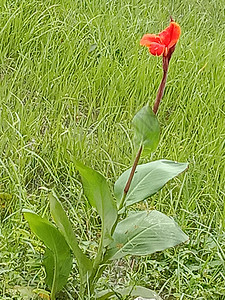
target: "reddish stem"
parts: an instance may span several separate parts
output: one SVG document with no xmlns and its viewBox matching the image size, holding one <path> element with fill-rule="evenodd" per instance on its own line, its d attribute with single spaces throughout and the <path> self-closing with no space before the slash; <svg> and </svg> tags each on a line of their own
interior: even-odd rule
<svg viewBox="0 0 225 300">
<path fill-rule="evenodd" d="M 125 199 L 129 190 L 133 177 L 135 173 L 136 168 L 138 164 L 138 162 L 140 158 L 142 150 L 143 147 L 141 145 L 137 154 L 133 165 L 129 176 L 128 180 L 124 189 L 124 193 L 119 206 L 119 210 L 122 209 L 125 201 Z"/>
<path fill-rule="evenodd" d="M 124 189 L 124 194 L 127 194 L 132 180 L 137 166 L 138 162 L 139 161 L 142 150 L 142 146 L 140 146 L 139 150 L 136 156 L 133 166 L 131 170 L 131 172 L 126 185 Z"/>
<path fill-rule="evenodd" d="M 163 56 L 163 77 L 159 87 L 155 102 L 153 107 L 153 111 L 155 115 L 156 114 L 158 110 L 161 99 L 162 99 L 166 83 L 168 70 L 170 60 L 173 53 L 175 49 L 175 45 L 171 48 L 170 48 L 166 56 Z M 141 145 L 138 152 L 131 170 L 130 175 L 127 182 L 125 187 L 124 190 L 123 199 L 122 197 L 119 207 L 120 210 L 122 208 L 127 194 L 129 190 L 137 165 L 140 158 L 143 147 Z M 172 22 L 172 17 L 171 20 Z"/>
<path fill-rule="evenodd" d="M 164 91 L 166 83 L 168 70 L 168 58 L 163 56 L 163 77 L 159 87 L 155 102 L 153 107 L 153 111 L 155 115 L 156 114 L 158 110 L 160 102 L 163 96 Z"/>
<path fill-rule="evenodd" d="M 175 44 L 173 47 L 169 49 L 168 54 L 165 56 L 163 56 L 163 77 L 159 87 L 155 102 L 153 108 L 153 112 L 156 114 L 158 110 L 160 102 L 163 96 L 166 83 L 168 70 L 170 60 L 173 53 L 175 49 Z"/>
</svg>

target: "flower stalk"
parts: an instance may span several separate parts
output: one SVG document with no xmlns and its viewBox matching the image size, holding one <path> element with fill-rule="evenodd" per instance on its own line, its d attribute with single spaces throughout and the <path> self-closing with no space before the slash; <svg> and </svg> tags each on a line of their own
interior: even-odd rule
<svg viewBox="0 0 225 300">
<path fill-rule="evenodd" d="M 161 100 L 163 96 L 166 83 L 167 79 L 168 69 L 170 60 L 173 53 L 175 49 L 175 44 L 173 47 L 169 49 L 169 51 L 166 56 L 163 56 L 163 77 L 159 87 L 155 101 L 153 108 L 153 109 L 154 114 L 158 114 L 157 113 L 159 106 Z"/>
<path fill-rule="evenodd" d="M 157 94 L 153 107 L 153 111 L 156 116 L 162 98 L 163 96 L 167 78 L 169 63 L 176 46 L 176 44 L 180 36 L 181 30 L 179 25 L 171 18 L 170 26 L 168 27 L 157 35 L 155 34 L 145 34 L 141 40 L 140 44 L 149 48 L 149 52 L 153 55 L 157 56 L 162 55 L 162 61 L 163 75 Z M 139 149 L 132 167 L 128 180 L 124 189 L 124 193 L 119 206 L 120 210 L 123 206 L 124 202 L 128 192 L 140 158 L 143 148 L 142 144 Z"/>
<path fill-rule="evenodd" d="M 142 145 L 141 145 L 137 154 L 131 170 L 128 180 L 124 189 L 124 193 L 119 206 L 119 210 L 123 207 L 125 200 L 126 197 L 130 187 L 133 177 L 135 173 L 136 168 L 138 164 L 141 154 L 143 148 Z"/>
</svg>

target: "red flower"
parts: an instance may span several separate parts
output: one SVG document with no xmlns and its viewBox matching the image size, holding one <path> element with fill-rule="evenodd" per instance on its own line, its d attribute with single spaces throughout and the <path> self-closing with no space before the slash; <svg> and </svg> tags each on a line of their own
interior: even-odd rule
<svg viewBox="0 0 225 300">
<path fill-rule="evenodd" d="M 173 21 L 171 21 L 170 25 L 164 30 L 157 35 L 155 34 L 145 34 L 142 38 L 140 42 L 140 45 L 148 47 L 151 54 L 159 56 L 162 55 L 166 57 L 171 47 L 172 48 L 176 44 L 180 36 L 181 32 L 180 25 Z"/>
</svg>

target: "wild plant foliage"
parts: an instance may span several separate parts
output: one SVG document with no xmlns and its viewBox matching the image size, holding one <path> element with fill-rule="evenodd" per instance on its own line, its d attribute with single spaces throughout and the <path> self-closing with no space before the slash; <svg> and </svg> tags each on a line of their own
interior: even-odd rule
<svg viewBox="0 0 225 300">
<path fill-rule="evenodd" d="M 114 193 L 112 194 L 107 180 L 98 172 L 79 161 L 74 162 L 76 167 L 80 174 L 84 193 L 90 204 L 97 212 L 101 220 L 101 237 L 95 257 L 91 258 L 83 252 L 80 246 L 80 241 L 77 237 L 76 230 L 72 225 L 58 197 L 52 193 L 49 197 L 51 214 L 55 224 L 39 216 L 35 212 L 24 209 L 23 213 L 30 226 L 31 230 L 42 240 L 46 247 L 45 258 L 43 263 L 46 271 L 46 284 L 51 291 L 51 300 L 56 299 L 56 294 L 66 283 L 73 264 L 72 255 L 75 260 L 79 273 L 80 286 L 79 293 L 80 299 L 85 299 L 89 296 L 94 299 L 108 299 L 117 295 L 134 297 L 139 296 L 154 299 L 161 299 L 155 292 L 143 287 L 138 287 L 117 291 L 113 289 L 102 291 L 98 293 L 96 288 L 98 281 L 106 267 L 115 260 L 128 255 L 146 255 L 175 246 L 188 240 L 187 236 L 179 227 L 173 219 L 156 210 L 137 211 L 135 204 L 147 199 L 159 191 L 169 181 L 187 169 L 188 164 L 163 159 L 138 165 L 141 155 L 149 155 L 157 148 L 160 136 L 160 127 L 156 116 L 163 94 L 166 82 L 169 63 L 180 35 L 180 26 L 171 19 L 170 26 L 158 34 L 145 34 L 140 43 L 148 48 L 152 55 L 162 55 L 163 61 L 163 76 L 153 108 L 153 110 L 148 102 L 133 118 L 134 142 L 137 153 L 133 166 L 122 174 L 114 184 Z"/>
</svg>

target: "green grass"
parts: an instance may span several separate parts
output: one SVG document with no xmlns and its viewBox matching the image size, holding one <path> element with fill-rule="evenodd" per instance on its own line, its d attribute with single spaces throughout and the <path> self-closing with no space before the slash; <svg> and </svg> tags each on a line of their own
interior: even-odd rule
<svg viewBox="0 0 225 300">
<path fill-rule="evenodd" d="M 98 219 L 84 200 L 78 174 L 73 163 L 74 159 L 80 159 L 106 176 L 112 184 L 121 173 L 132 164 L 133 154 L 131 121 L 135 113 L 149 100 L 153 103 L 161 77 L 161 59 L 149 55 L 147 49 L 139 46 L 139 41 L 144 33 L 156 33 L 168 26 L 170 14 L 181 25 L 182 35 L 171 60 L 167 85 L 158 115 L 161 126 L 161 144 L 151 158 L 143 158 L 141 162 L 163 158 L 191 163 L 188 172 L 170 183 L 159 193 L 149 200 L 148 205 L 174 217 L 191 239 L 189 244 L 149 257 L 123 260 L 105 273 L 110 275 L 110 279 L 103 278 L 101 284 L 141 284 L 157 291 L 165 299 L 225 299 L 225 141 L 225 67 L 224 6 L 221 0 L 150 1 L 146 0 L 45 0 L 2 0 L 0 7 L 0 193 L 7 193 L 13 197 L 1 195 L 0 296 L 4 299 L 26 299 L 23 287 L 29 289 L 44 288 L 44 273 L 40 266 L 40 255 L 43 251 L 43 245 L 32 235 L 21 214 L 22 207 L 30 208 L 42 215 L 49 216 L 48 189 L 54 188 L 63 201 L 78 233 L 86 242 L 83 246 L 92 254 L 95 249 L 95 234 L 98 230 Z M 71 274 L 69 282 L 62 294 L 62 299 L 76 299 L 76 274 Z"/>
</svg>

